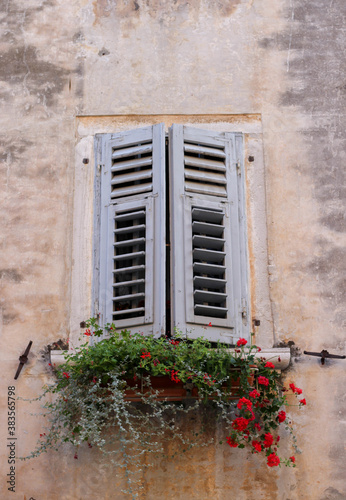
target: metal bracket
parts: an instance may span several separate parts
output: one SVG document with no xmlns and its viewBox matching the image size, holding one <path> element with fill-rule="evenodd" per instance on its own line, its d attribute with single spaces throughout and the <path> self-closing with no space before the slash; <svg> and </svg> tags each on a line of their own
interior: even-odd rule
<svg viewBox="0 0 346 500">
<path fill-rule="evenodd" d="M 322 350 L 320 353 L 314 352 L 303 351 L 304 353 L 305 354 L 314 356 L 321 357 L 321 364 L 324 365 L 325 363 L 325 359 L 329 358 L 336 359 L 345 359 L 346 357 L 345 355 L 340 355 L 328 354 L 330 353 L 326 350 Z"/>
<path fill-rule="evenodd" d="M 14 377 L 14 378 L 16 381 L 24 365 L 28 360 L 28 355 L 32 345 L 33 341 L 30 341 L 24 353 L 24 354 L 19 357 L 20 364 L 19 365 L 16 373 Z"/>
</svg>

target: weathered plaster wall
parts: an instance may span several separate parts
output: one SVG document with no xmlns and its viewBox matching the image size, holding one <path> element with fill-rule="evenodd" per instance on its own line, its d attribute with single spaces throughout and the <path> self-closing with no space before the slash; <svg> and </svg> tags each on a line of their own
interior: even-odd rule
<svg viewBox="0 0 346 500">
<path fill-rule="evenodd" d="M 303 454 L 297 458 L 298 469 L 267 470 L 256 458 L 215 447 L 179 459 L 158 464 L 157 470 L 147 475 L 144 498 L 219 499 L 341 500 L 346 497 L 346 485 L 343 471 L 345 460 L 345 361 L 330 361 L 323 369 L 315 359 L 300 355 L 304 349 L 344 354 L 346 321 L 345 154 L 345 55 L 344 51 L 346 6 L 345 1 L 289 0 L 0 0 L 0 73 L 1 129 L 0 150 L 2 182 L 1 253 L 1 309 L 0 352 L 2 367 L 0 391 L 5 396 L 17 368 L 18 358 L 30 339 L 34 341 L 29 363 L 15 385 L 19 396 L 34 396 L 50 375 L 40 353 L 45 345 L 69 333 L 71 285 L 71 270 L 80 257 L 72 245 L 73 202 L 79 186 L 74 184 L 75 158 L 84 151 L 77 127 L 76 116 L 133 115 L 256 114 L 261 115 L 265 166 L 270 289 L 275 343 L 293 341 L 298 348 L 288 378 L 304 388 L 308 406 L 303 413 L 292 409 Z M 68 500 L 93 498 L 120 499 L 122 495 L 95 457 L 82 453 L 78 462 L 65 453 L 18 465 L 16 494 L 11 494 L 3 483 L 0 498 L 26 498 Z M 24 402 L 18 402 L 17 419 L 18 455 L 28 453 L 42 429 L 42 421 L 29 416 Z M 5 433 L 0 438 L 2 478 L 8 473 Z M 6 400 L 0 399 L 0 427 L 6 429 Z M 81 221 L 88 226 L 88 214 Z"/>
</svg>

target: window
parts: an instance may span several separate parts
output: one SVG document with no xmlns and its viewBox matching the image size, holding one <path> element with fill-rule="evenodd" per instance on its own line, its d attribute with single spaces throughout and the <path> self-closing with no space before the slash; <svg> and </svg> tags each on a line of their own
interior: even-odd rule
<svg viewBox="0 0 346 500">
<path fill-rule="evenodd" d="M 97 167 L 96 184 L 94 270 L 94 314 L 100 314 L 102 323 L 115 322 L 118 329 L 125 328 L 159 336 L 176 327 L 192 338 L 203 335 L 211 340 L 234 344 L 238 338 L 249 336 L 245 208 L 242 133 L 220 133 L 174 124 L 166 135 L 163 123 L 139 129 L 115 134 L 100 134 L 96 136 L 96 161 Z"/>
</svg>

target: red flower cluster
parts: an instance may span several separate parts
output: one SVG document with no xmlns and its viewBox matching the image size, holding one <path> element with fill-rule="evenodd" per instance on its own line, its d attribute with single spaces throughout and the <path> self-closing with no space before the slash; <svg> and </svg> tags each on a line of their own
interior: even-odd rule
<svg viewBox="0 0 346 500">
<path fill-rule="evenodd" d="M 92 334 L 90 330 L 91 329 L 87 329 L 84 333 L 84 335 L 88 336 L 92 336 Z"/>
<path fill-rule="evenodd" d="M 286 413 L 284 411 L 280 411 L 278 414 L 278 419 L 279 423 L 281 423 L 285 421 L 286 417 Z"/>
<path fill-rule="evenodd" d="M 174 345 L 178 345 L 179 343 L 179 341 L 177 340 L 171 339 L 169 340 L 170 344 Z"/>
<path fill-rule="evenodd" d="M 67 372 L 63 372 L 63 376 L 67 379 L 71 378 L 70 377 L 70 376 Z"/>
<path fill-rule="evenodd" d="M 273 363 L 269 361 L 265 364 L 265 368 L 268 368 L 275 369 L 275 367 Z"/>
<path fill-rule="evenodd" d="M 226 440 L 230 447 L 238 447 L 238 443 L 230 436 L 229 435 L 226 439 Z"/>
<path fill-rule="evenodd" d="M 261 426 L 257 423 L 255 423 L 254 426 L 259 433 L 261 430 Z"/>
<path fill-rule="evenodd" d="M 263 445 L 265 448 L 269 448 L 273 443 L 273 437 L 271 433 L 266 433 L 264 437 L 264 441 Z"/>
<path fill-rule="evenodd" d="M 171 380 L 177 383 L 181 381 L 180 380 L 178 377 L 178 371 L 171 370 Z"/>
<path fill-rule="evenodd" d="M 247 427 L 249 422 L 248 420 L 242 417 L 237 417 L 232 423 L 232 427 L 236 430 L 240 431 L 244 431 Z"/>
<path fill-rule="evenodd" d="M 306 405 L 306 399 L 305 398 L 300 400 L 299 399 L 299 403 L 302 405 Z"/>
<path fill-rule="evenodd" d="M 151 356 L 150 352 L 147 352 L 143 351 L 141 357 L 141 358 L 145 359 L 146 358 L 151 358 Z"/>
<path fill-rule="evenodd" d="M 291 456 L 290 459 L 292 462 L 293 463 L 295 463 L 295 459 L 296 460 L 294 456 Z"/>
<path fill-rule="evenodd" d="M 293 393 L 297 393 L 298 395 L 302 394 L 302 389 L 301 389 L 297 387 L 296 387 L 294 383 L 290 383 L 292 384 L 289 384 L 289 386 Z"/>
<path fill-rule="evenodd" d="M 255 389 L 249 393 L 249 397 L 256 398 L 260 396 L 260 392 Z"/>
<path fill-rule="evenodd" d="M 261 452 L 262 450 L 262 446 L 260 442 L 256 440 L 254 440 L 253 442 L 252 440 L 252 445 L 257 452 Z"/>
<path fill-rule="evenodd" d="M 237 344 L 235 344 L 239 347 L 244 346 L 247 344 L 247 340 L 243 338 L 240 338 L 237 342 Z"/>
<path fill-rule="evenodd" d="M 252 402 L 246 398 L 244 397 L 240 399 L 237 405 L 238 410 L 239 409 L 242 409 L 243 406 L 246 406 L 247 410 L 250 410 L 252 406 Z"/>
<path fill-rule="evenodd" d="M 261 385 L 268 386 L 269 384 L 269 379 L 263 376 L 259 376 L 258 379 L 258 383 Z"/>
<path fill-rule="evenodd" d="M 280 459 L 275 453 L 271 453 L 267 458 L 267 465 L 270 467 L 278 466 L 280 463 Z"/>
</svg>

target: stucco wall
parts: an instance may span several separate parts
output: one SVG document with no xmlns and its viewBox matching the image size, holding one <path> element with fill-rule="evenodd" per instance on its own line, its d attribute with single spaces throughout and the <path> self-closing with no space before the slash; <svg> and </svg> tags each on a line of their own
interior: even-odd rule
<svg viewBox="0 0 346 500">
<path fill-rule="evenodd" d="M 270 295 L 275 345 L 292 341 L 296 346 L 288 378 L 303 387 L 308 404 L 304 413 L 292 409 L 303 454 L 297 457 L 297 469 L 269 470 L 252 456 L 213 446 L 204 453 L 194 452 L 178 462 L 166 461 L 146 477 L 145 498 L 220 499 L 340 500 L 346 497 L 346 485 L 343 470 L 345 459 L 345 361 L 330 361 L 322 368 L 317 359 L 302 355 L 303 349 L 344 354 L 346 321 L 345 188 L 345 106 L 344 55 L 346 5 L 343 0 L 322 2 L 315 0 L 73 0 L 0 0 L 2 28 L 0 35 L 1 165 L 1 308 L 0 353 L 2 370 L 0 392 L 5 396 L 18 366 L 18 358 L 30 339 L 34 341 L 28 364 L 15 384 L 17 396 L 33 397 L 50 375 L 41 353 L 46 345 L 69 334 L 71 306 L 71 278 L 76 259 L 84 259 L 73 246 L 74 199 L 80 186 L 73 183 L 84 144 L 80 126 L 85 117 L 121 115 L 256 115 L 260 117 L 265 173 Z M 47 455 L 34 462 L 16 463 L 16 493 L 9 492 L 3 480 L 1 498 L 74 500 L 91 498 L 120 499 L 122 494 L 95 458 L 86 453 L 76 462 L 70 454 Z M 42 420 L 30 416 L 26 402 L 17 402 L 17 455 L 29 452 L 42 428 Z M 0 444 L 2 478 L 8 473 L 6 437 L 3 433 Z M 0 427 L 6 429 L 7 401 L 1 398 Z M 89 216 L 80 205 L 81 224 L 90 227 Z"/>
</svg>

